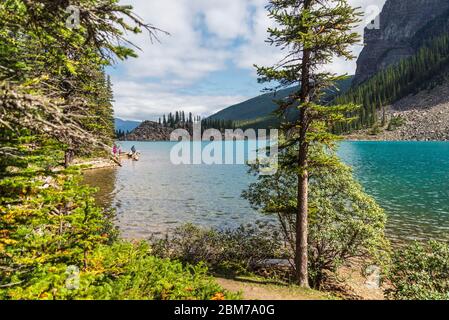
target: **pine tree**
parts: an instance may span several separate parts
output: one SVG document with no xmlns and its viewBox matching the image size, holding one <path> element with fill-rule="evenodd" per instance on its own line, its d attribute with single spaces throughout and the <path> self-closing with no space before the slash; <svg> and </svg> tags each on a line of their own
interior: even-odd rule
<svg viewBox="0 0 449 320">
<path fill-rule="evenodd" d="M 144 28 L 154 35 L 155 28 L 145 24 L 135 16 L 130 7 L 121 5 L 114 0 L 99 1 L 95 0 L 80 0 L 75 3 L 83 13 L 80 17 L 82 28 L 68 29 L 64 22 L 67 18 L 67 1 L 58 1 L 36 0 L 31 1 L 17 0 L 4 0 L 0 6 L 0 82 L 7 84 L 7 89 L 0 88 L 1 94 L 12 91 L 18 103 L 28 104 L 29 98 L 21 99 L 28 94 L 32 94 L 42 105 L 37 113 L 30 107 L 18 108 L 12 104 L 6 104 L 2 110 L 2 119 L 1 130 L 10 126 L 17 128 L 17 132 L 26 129 L 35 134 L 42 134 L 50 136 L 62 144 L 60 148 L 72 157 L 74 150 L 84 153 L 92 152 L 94 148 L 109 149 L 114 133 L 112 114 L 112 91 L 110 81 L 105 77 L 104 68 L 117 60 L 135 56 L 132 43 L 125 47 L 125 33 L 140 33 Z"/>
<path fill-rule="evenodd" d="M 298 179 L 296 226 L 295 267 L 298 284 L 303 287 L 309 287 L 308 270 L 308 194 L 309 166 L 316 164 L 321 159 L 310 159 L 309 147 L 314 144 L 323 144 L 331 146 L 336 138 L 327 131 L 329 123 L 344 118 L 343 114 L 354 109 L 355 105 L 321 106 L 317 104 L 326 88 L 331 87 L 336 81 L 345 78 L 325 72 L 318 71 L 324 65 L 331 62 L 334 57 L 354 58 L 350 51 L 349 47 L 359 41 L 359 35 L 352 31 L 355 24 L 359 22 L 359 13 L 344 0 L 270 0 L 268 7 L 269 17 L 274 20 L 277 27 L 269 28 L 269 43 L 284 50 L 287 54 L 279 63 L 272 67 L 257 67 L 260 82 L 276 81 L 279 85 L 275 89 L 296 85 L 299 89 L 286 100 L 279 102 L 278 114 L 282 115 L 294 108 L 299 109 L 299 119 L 295 121 L 284 123 L 283 128 L 288 135 L 288 141 L 280 148 L 295 145 L 298 151 L 294 161 Z"/>
</svg>

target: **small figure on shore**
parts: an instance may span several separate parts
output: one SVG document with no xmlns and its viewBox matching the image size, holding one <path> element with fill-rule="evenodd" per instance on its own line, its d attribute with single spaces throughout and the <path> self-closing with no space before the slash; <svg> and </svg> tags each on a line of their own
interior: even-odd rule
<svg viewBox="0 0 449 320">
<path fill-rule="evenodd" d="M 112 150 L 112 152 L 115 159 L 117 156 L 118 148 L 117 150 L 117 146 L 118 145 L 114 144 Z"/>
<path fill-rule="evenodd" d="M 113 157 L 113 161 L 119 165 L 120 165 L 120 154 L 119 147 L 115 144 L 114 143 L 112 150 Z"/>
<path fill-rule="evenodd" d="M 138 161 L 139 159 L 139 154 L 136 149 L 134 145 L 131 147 L 131 151 L 132 152 L 128 153 L 128 157 L 135 161 Z"/>
</svg>

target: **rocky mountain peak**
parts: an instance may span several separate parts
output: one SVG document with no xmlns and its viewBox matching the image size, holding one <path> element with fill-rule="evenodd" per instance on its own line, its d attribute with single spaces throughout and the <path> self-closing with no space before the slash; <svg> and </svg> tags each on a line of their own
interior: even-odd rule
<svg viewBox="0 0 449 320">
<path fill-rule="evenodd" d="M 416 49 L 412 44 L 413 37 L 424 27 L 433 20 L 449 10 L 449 0 L 387 0 L 380 15 L 380 29 L 365 29 L 364 40 L 365 46 L 357 62 L 357 69 L 354 81 L 355 84 L 361 83 L 379 70 L 385 67 L 413 54 Z"/>
</svg>

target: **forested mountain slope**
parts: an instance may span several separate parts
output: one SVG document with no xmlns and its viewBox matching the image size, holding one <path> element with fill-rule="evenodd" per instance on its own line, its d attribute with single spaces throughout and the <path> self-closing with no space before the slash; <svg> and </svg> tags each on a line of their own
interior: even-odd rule
<svg viewBox="0 0 449 320">
<path fill-rule="evenodd" d="M 249 127 L 257 129 L 258 128 L 262 128 L 275 127 L 279 125 L 279 118 L 273 114 L 278 108 L 276 101 L 285 99 L 297 89 L 299 88 L 292 88 L 294 87 L 280 90 L 275 93 L 267 93 L 229 107 L 209 117 L 209 119 L 220 120 L 231 120 L 235 122 L 236 126 L 245 128 Z M 351 86 L 353 77 L 352 76 L 337 83 L 336 88 L 330 89 L 325 93 L 324 100 L 328 101 L 338 94 L 346 92 Z M 290 112 L 290 114 L 286 115 L 289 118 L 293 118 L 297 116 L 297 112 Z"/>
<path fill-rule="evenodd" d="M 432 105 L 425 105 L 423 101 L 434 101 L 434 95 L 445 91 L 445 87 L 449 80 L 449 9 L 442 5 L 445 10 L 439 12 L 439 16 L 429 15 L 420 24 L 420 28 L 412 33 L 409 29 L 407 34 L 413 34 L 407 41 L 411 53 L 397 62 L 386 65 L 385 60 L 381 63 L 366 59 L 366 55 L 362 54 L 358 61 L 359 66 L 365 64 L 365 68 L 380 68 L 375 74 L 361 82 L 359 81 L 365 76 L 359 67 L 355 79 L 355 85 L 347 92 L 336 99 L 336 103 L 355 102 L 363 107 L 353 115 L 358 118 L 349 126 L 336 126 L 335 131 L 340 132 L 358 130 L 369 127 L 392 128 L 389 123 L 392 119 L 401 125 L 406 125 L 410 114 L 399 114 L 405 109 L 410 110 L 430 109 Z M 433 135 L 425 134 L 421 135 L 411 128 L 403 137 L 403 139 L 434 140 L 441 140 L 447 134 Z M 406 33 L 402 28 L 411 28 L 406 24 L 399 26 L 396 22 L 392 22 L 399 31 L 399 35 Z M 394 1 L 388 1 L 383 11 L 393 7 L 387 4 Z M 366 30 L 365 38 L 371 36 L 371 30 Z M 429 123 L 435 132 L 441 129 Z M 396 50 L 394 46 L 385 52 Z M 376 46 L 368 43 L 367 48 Z M 420 103 L 413 103 L 418 99 Z M 386 32 L 382 29 L 378 32 Z M 405 117 L 399 120 L 398 117 Z M 381 16 L 385 15 L 384 11 Z"/>
<path fill-rule="evenodd" d="M 212 119 L 228 120 L 241 121 L 246 120 L 250 120 L 266 116 L 270 114 L 276 110 L 277 106 L 274 100 L 280 100 L 284 99 L 294 92 L 296 88 L 286 88 L 288 89 L 281 90 L 275 93 L 267 93 L 256 97 L 235 105 L 229 107 L 215 114 L 210 117 Z"/>
</svg>

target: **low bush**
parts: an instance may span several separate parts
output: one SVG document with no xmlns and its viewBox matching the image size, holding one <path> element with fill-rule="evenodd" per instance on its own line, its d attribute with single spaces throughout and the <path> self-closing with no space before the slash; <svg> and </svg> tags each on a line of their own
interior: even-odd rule
<svg viewBox="0 0 449 320">
<path fill-rule="evenodd" d="M 379 124 L 377 123 L 375 123 L 370 129 L 368 132 L 368 134 L 374 136 L 379 135 L 382 131 L 382 130 Z"/>
<path fill-rule="evenodd" d="M 449 245 L 441 242 L 431 241 L 428 244 L 414 243 L 395 252 L 388 278 L 391 284 L 391 288 L 386 291 L 386 295 L 387 299 L 404 300 L 449 300 Z"/>
<path fill-rule="evenodd" d="M 184 263 L 193 264 L 204 262 L 212 272 L 228 275 L 236 275 L 254 272 L 261 268 L 267 260 L 274 259 L 284 258 L 282 244 L 279 237 L 279 233 L 269 229 L 261 230 L 254 226 L 241 226 L 236 229 L 221 230 L 215 229 L 206 229 L 189 224 L 177 228 L 163 239 L 159 239 L 153 238 L 151 242 L 155 254 L 160 257 L 180 260 Z"/>
<path fill-rule="evenodd" d="M 389 131 L 393 131 L 397 129 L 405 124 L 405 120 L 403 117 L 399 116 L 392 116 L 388 125 L 387 130 Z"/>
<path fill-rule="evenodd" d="M 185 300 L 236 299 L 240 297 L 236 294 L 232 294 L 225 291 L 207 274 L 207 269 L 204 265 L 190 266 L 183 266 L 181 263 L 155 257 L 151 252 L 149 245 L 145 243 L 132 244 L 125 242 L 118 242 L 110 246 L 101 246 L 93 252 L 85 269 L 74 272 L 73 267 L 61 263 L 57 265 L 48 264 L 37 267 L 30 276 L 26 284 L 1 291 L 2 298 L 11 299 L 86 299 L 115 300 Z"/>
</svg>

